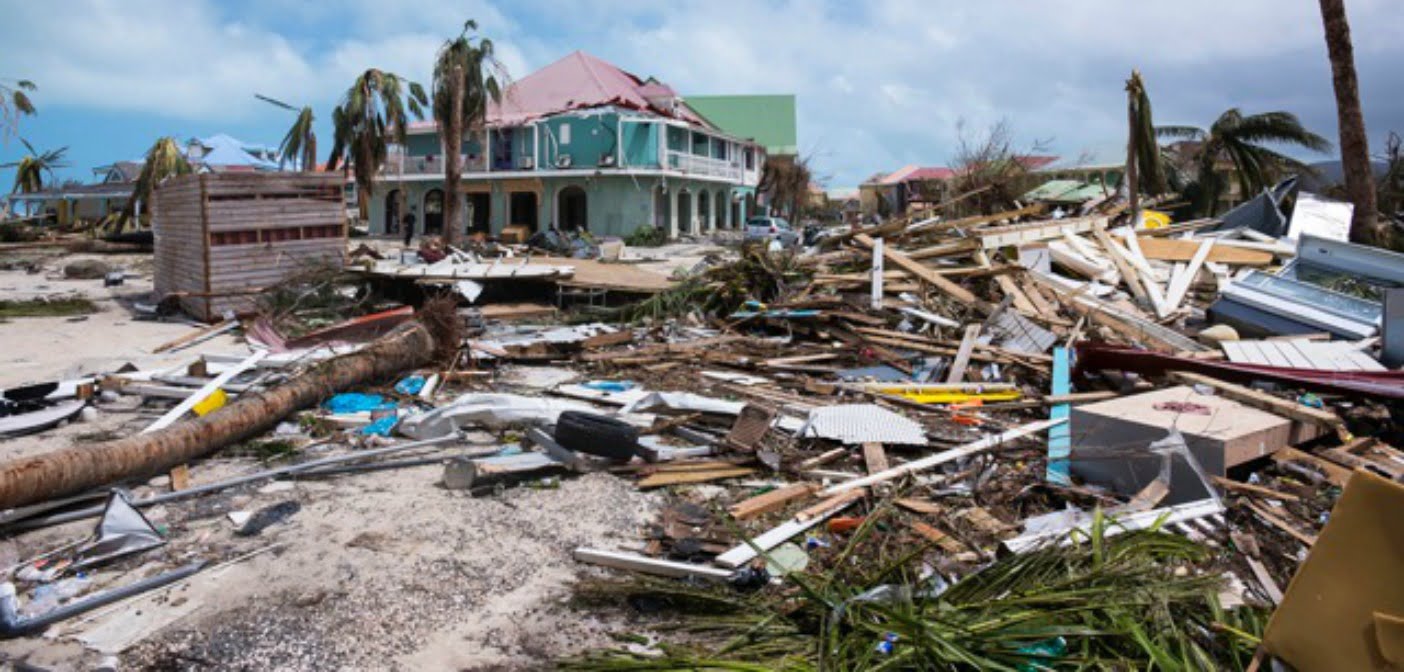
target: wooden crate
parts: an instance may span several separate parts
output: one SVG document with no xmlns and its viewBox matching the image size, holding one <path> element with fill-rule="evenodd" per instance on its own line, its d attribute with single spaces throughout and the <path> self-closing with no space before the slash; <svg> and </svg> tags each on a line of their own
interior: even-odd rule
<svg viewBox="0 0 1404 672">
<path fill-rule="evenodd" d="M 259 291 L 273 287 L 291 276 L 319 266 L 341 267 L 345 258 L 347 226 L 342 198 L 342 177 L 338 174 L 302 173 L 225 173 L 180 176 L 163 183 L 154 193 L 151 212 L 154 237 L 155 290 L 160 297 L 178 296 L 181 308 L 202 321 L 218 321 L 226 311 L 245 312 L 255 309 Z"/>
</svg>

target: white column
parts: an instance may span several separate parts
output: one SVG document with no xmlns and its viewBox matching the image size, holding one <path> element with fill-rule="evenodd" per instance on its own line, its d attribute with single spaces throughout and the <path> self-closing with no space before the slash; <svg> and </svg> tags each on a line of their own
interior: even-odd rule
<svg viewBox="0 0 1404 672">
<path fill-rule="evenodd" d="M 728 230 L 733 228 L 734 224 L 732 220 L 732 201 L 728 192 L 722 199 L 724 209 L 723 222 L 723 228 L 728 229 Z"/>
<path fill-rule="evenodd" d="M 689 231 L 693 234 L 697 235 L 701 233 L 700 199 L 699 195 L 704 192 L 694 191 L 690 193 L 690 212 Z"/>
<path fill-rule="evenodd" d="M 668 190 L 666 198 L 669 200 L 669 239 L 677 238 L 679 231 L 679 219 L 678 196 L 679 191 L 675 186 Z"/>
<path fill-rule="evenodd" d="M 714 233 L 716 230 L 717 217 L 716 208 L 716 200 L 712 191 L 704 191 L 703 193 L 707 201 L 707 219 L 706 223 L 708 233 Z"/>
</svg>

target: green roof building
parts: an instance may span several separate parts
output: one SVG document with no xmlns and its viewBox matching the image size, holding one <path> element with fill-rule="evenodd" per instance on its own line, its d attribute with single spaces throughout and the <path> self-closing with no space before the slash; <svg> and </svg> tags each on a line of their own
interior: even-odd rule
<svg viewBox="0 0 1404 672">
<path fill-rule="evenodd" d="M 685 101 L 686 105 L 729 135 L 752 140 L 764 147 L 768 155 L 798 155 L 796 111 L 796 97 L 792 95 L 740 95 L 686 96 Z"/>
</svg>

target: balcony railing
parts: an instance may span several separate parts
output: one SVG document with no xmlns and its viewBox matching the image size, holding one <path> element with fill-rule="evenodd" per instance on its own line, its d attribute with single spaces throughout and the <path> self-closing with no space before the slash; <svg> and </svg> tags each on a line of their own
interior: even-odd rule
<svg viewBox="0 0 1404 672">
<path fill-rule="evenodd" d="M 687 152 L 668 150 L 666 156 L 668 168 L 689 174 L 723 178 L 740 181 L 742 174 L 742 170 L 740 165 L 726 160 L 692 154 Z"/>
<path fill-rule="evenodd" d="M 443 175 L 445 171 L 444 157 L 440 155 L 428 156 L 409 156 L 391 153 L 382 169 L 382 173 L 387 174 L 422 175 Z M 485 156 L 470 157 L 467 155 L 459 155 L 463 173 L 486 172 Z"/>
</svg>

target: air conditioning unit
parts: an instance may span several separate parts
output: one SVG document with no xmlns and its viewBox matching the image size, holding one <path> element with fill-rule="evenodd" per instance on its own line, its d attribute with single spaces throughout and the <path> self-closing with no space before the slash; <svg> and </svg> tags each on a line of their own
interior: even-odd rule
<svg viewBox="0 0 1404 672">
<path fill-rule="evenodd" d="M 518 157 L 518 168 L 526 170 L 534 169 L 534 157 L 528 156 Z"/>
<path fill-rule="evenodd" d="M 615 158 L 614 154 L 606 154 L 601 156 L 598 165 L 601 167 L 613 167 L 615 164 Z"/>
<path fill-rule="evenodd" d="M 572 163 L 572 157 L 568 154 L 564 154 L 557 157 L 555 163 L 556 167 L 562 169 L 571 167 Z"/>
</svg>

